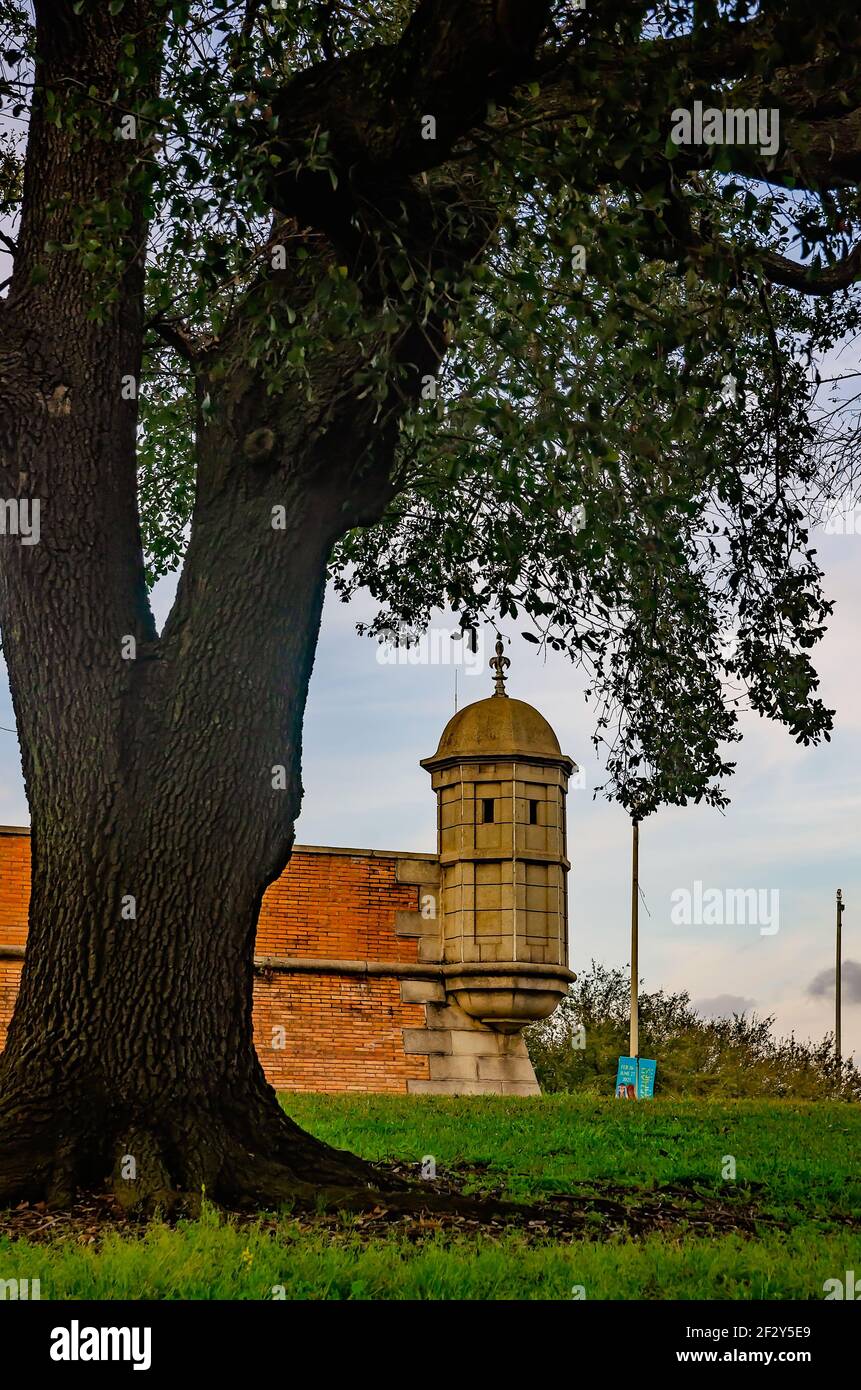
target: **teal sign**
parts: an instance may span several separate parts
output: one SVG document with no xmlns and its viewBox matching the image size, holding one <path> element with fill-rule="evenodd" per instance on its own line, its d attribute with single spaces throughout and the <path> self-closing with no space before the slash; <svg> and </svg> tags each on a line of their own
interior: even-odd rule
<svg viewBox="0 0 861 1390">
<path fill-rule="evenodd" d="M 629 1099 L 653 1099 L 656 1070 L 656 1061 L 642 1058 L 620 1057 L 618 1063 L 615 1091 L 616 1098 Z"/>
</svg>

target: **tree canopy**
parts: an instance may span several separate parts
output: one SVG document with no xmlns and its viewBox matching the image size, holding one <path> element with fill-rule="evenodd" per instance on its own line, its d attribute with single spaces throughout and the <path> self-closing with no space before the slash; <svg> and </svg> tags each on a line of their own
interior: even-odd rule
<svg viewBox="0 0 861 1390">
<path fill-rule="evenodd" d="M 121 137 L 123 118 L 143 148 L 127 179 L 145 183 L 153 226 L 147 263 L 148 342 L 140 386 L 139 476 L 143 530 L 151 578 L 179 563 L 195 496 L 195 413 L 211 403 L 200 381 L 227 341 L 274 398 L 284 392 L 320 393 L 311 368 L 325 352 L 374 416 L 367 467 L 393 413 L 398 423 L 384 519 L 345 536 L 334 564 L 344 594 L 365 583 L 380 603 L 379 629 L 413 630 L 444 602 L 460 610 L 465 629 L 484 617 L 525 616 L 536 635 L 590 667 L 612 794 L 642 813 L 664 800 L 724 799 L 725 744 L 735 737 L 740 697 L 810 742 L 829 730 L 809 655 L 829 613 L 804 525 L 824 459 L 813 415 L 815 357 L 855 327 L 855 297 L 835 293 L 857 276 L 851 106 L 857 95 L 857 17 L 842 5 L 812 23 L 806 6 L 604 4 L 516 7 L 424 5 L 216 5 L 166 5 L 166 71 L 159 94 L 142 100 L 136 91 L 152 34 L 126 36 L 119 70 L 129 89 L 107 120 L 98 93 L 71 88 L 57 121 L 91 121 Z M 746 146 L 675 147 L 668 135 L 672 110 L 695 100 L 781 112 L 780 151 L 768 159 Z M 77 254 L 111 297 L 123 251 L 127 190 L 81 203 L 72 241 L 44 246 L 45 257 Z M 6 6 L 5 98 L 21 119 L 33 36 L 20 6 Z M 402 349 L 414 332 L 426 336 L 431 358 L 423 389 L 400 410 L 415 363 Z M 6 210 L 20 193 L 15 137 L 6 134 Z M 512 97 L 509 64 L 544 29 Z M 265 453 L 269 430 L 263 418 L 249 449 Z M 480 51 L 488 71 L 483 83 L 468 80 Z M 467 263 L 445 248 L 469 243 Z"/>
<path fill-rule="evenodd" d="M 124 184 L 81 199 L 70 240 L 46 243 L 30 277 L 48 274 L 50 257 L 77 257 L 101 287 L 95 314 L 114 296 L 128 246 L 128 190 L 143 186 L 152 227 L 147 256 L 147 341 L 140 383 L 139 485 L 149 578 L 176 567 L 185 548 L 195 489 L 195 426 L 205 422 L 228 359 L 240 358 L 270 402 L 300 393 L 310 408 L 325 408 L 317 370 L 326 361 L 371 424 L 360 470 L 383 475 L 363 506 L 374 525 L 348 531 L 333 562 L 344 595 L 366 584 L 381 606 L 376 630 L 411 631 L 442 603 L 455 606 L 466 629 L 483 618 L 526 617 L 530 635 L 565 650 L 590 669 L 612 793 L 641 814 L 665 800 L 724 800 L 725 744 L 736 737 L 738 701 L 783 722 L 801 742 L 826 737 L 832 714 L 822 706 L 810 654 L 830 611 L 805 525 L 827 453 L 815 410 L 817 357 L 856 328 L 860 243 L 851 240 L 858 213 L 859 20 L 854 6 L 732 3 L 380 4 L 229 4 L 152 5 L 150 27 L 123 35 L 118 74 L 124 90 L 105 96 L 71 78 L 50 119 L 136 143 Z M 770 156 L 747 144 L 675 145 L 669 135 L 673 110 L 695 103 L 779 112 L 780 143 Z M 24 7 L 4 4 L 4 100 L 14 122 L 25 117 L 34 36 Z M 23 188 L 14 125 L 5 132 L 3 209 L 10 213 Z M 274 407 L 260 406 L 260 428 L 247 436 L 251 465 L 271 457 Z M 144 81 L 164 24 L 164 74 L 157 94 Z"/>
</svg>

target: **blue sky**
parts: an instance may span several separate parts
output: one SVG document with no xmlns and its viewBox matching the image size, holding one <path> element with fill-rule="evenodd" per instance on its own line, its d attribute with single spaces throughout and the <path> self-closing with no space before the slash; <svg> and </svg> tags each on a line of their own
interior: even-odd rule
<svg viewBox="0 0 861 1390">
<path fill-rule="evenodd" d="M 780 1032 L 820 1038 L 833 1024 L 833 993 L 810 995 L 813 978 L 834 965 L 834 891 L 845 892 L 844 958 L 861 962 L 861 867 L 859 863 L 861 738 L 859 573 L 861 569 L 861 525 L 857 534 L 816 535 L 837 612 L 817 658 L 825 701 L 839 711 L 833 741 L 818 749 L 800 749 L 784 730 L 752 716 L 747 718 L 727 813 L 697 807 L 668 809 L 647 821 L 641 832 L 641 971 L 648 987 L 686 988 L 705 1011 L 744 1007 L 775 1014 Z M 435 801 L 419 759 L 434 752 L 441 730 L 454 709 L 455 667 L 450 663 L 379 662 L 377 646 L 355 634 L 355 622 L 371 612 L 361 598 L 346 607 L 329 595 L 311 688 L 305 735 L 304 780 L 306 795 L 297 835 L 299 843 L 432 852 L 435 847 Z M 583 699 L 583 680 L 563 657 L 541 654 L 518 636 L 511 629 L 509 692 L 536 705 L 555 727 L 563 749 L 584 766 L 586 786 L 569 795 L 571 965 L 577 971 L 594 957 L 612 967 L 629 959 L 630 825 L 621 809 L 591 796 L 600 777 L 590 741 L 594 715 Z M 756 926 L 673 925 L 671 894 L 700 880 L 704 889 L 760 889 L 779 892 L 779 931 L 763 936 Z M 0 824 L 28 823 L 15 734 L 0 733 Z M 492 654 L 492 634 L 487 633 L 475 670 L 457 670 L 459 705 L 492 693 L 486 658 Z M 861 1054 L 861 972 L 844 981 L 844 1049 Z M 0 725 L 14 725 L 4 668 L 0 673 Z M 166 580 L 155 591 L 156 614 L 163 621 L 174 585 Z"/>
</svg>

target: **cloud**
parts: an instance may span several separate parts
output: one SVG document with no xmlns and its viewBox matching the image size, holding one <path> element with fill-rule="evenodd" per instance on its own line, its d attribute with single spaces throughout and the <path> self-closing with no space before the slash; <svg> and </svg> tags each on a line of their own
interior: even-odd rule
<svg viewBox="0 0 861 1390">
<path fill-rule="evenodd" d="M 751 1011 L 755 1004 L 756 1000 L 732 994 L 725 993 L 712 997 L 694 1001 L 694 1008 L 705 1018 L 711 1019 L 722 1018 L 728 1018 L 735 1014 L 741 1015 Z"/>
<path fill-rule="evenodd" d="M 853 1004 L 861 1003 L 861 963 L 851 960 L 844 960 L 842 966 L 842 1001 Z M 832 966 L 819 971 L 808 986 L 807 991 L 811 997 L 834 997 L 835 970 Z"/>
</svg>

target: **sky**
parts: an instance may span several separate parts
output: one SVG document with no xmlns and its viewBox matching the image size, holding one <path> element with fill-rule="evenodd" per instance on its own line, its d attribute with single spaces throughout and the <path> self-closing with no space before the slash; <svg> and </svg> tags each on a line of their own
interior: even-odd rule
<svg viewBox="0 0 861 1390">
<path fill-rule="evenodd" d="M 687 990 L 703 1014 L 773 1013 L 778 1034 L 818 1039 L 833 1028 L 835 892 L 841 887 L 847 905 L 843 923 L 843 1053 L 861 1055 L 861 797 L 861 604 L 861 510 L 839 523 L 844 533 L 814 536 L 837 610 L 817 656 L 824 700 L 838 711 L 832 743 L 806 750 L 783 729 L 752 715 L 745 717 L 745 740 L 732 751 L 738 768 L 729 785 L 732 803 L 724 813 L 705 807 L 667 808 L 645 821 L 640 836 L 640 972 L 647 989 Z M 356 622 L 371 615 L 370 602 L 360 596 L 347 606 L 329 593 L 310 691 L 304 741 L 304 799 L 296 843 L 405 851 L 435 851 L 435 804 L 428 774 L 418 764 L 433 751 L 458 698 L 458 707 L 491 694 L 492 632 L 484 632 L 472 665 L 454 664 L 461 645 L 448 640 L 455 621 L 442 615 L 423 649 L 398 659 L 355 631 Z M 509 627 L 509 694 L 534 704 L 554 727 L 562 747 L 584 771 L 568 799 L 570 965 L 578 972 L 594 959 L 610 967 L 627 965 L 630 957 L 630 823 L 622 809 L 592 795 L 602 778 L 590 742 L 595 712 L 584 702 L 582 677 L 563 655 L 541 653 Z M 0 732 L 0 825 L 26 825 L 29 821 L 15 733 Z M 730 924 L 726 896 L 733 890 L 756 890 L 759 921 Z M 4 667 L 0 665 L 0 726 L 15 727 Z M 172 600 L 173 579 L 167 579 L 154 590 L 156 617 L 162 623 Z M 697 881 L 704 911 L 684 914 L 685 891 L 695 905 Z M 711 889 L 720 890 L 719 912 L 706 909 Z"/>
</svg>

